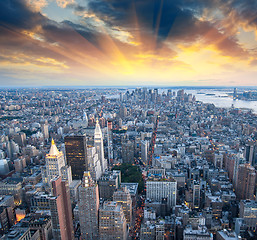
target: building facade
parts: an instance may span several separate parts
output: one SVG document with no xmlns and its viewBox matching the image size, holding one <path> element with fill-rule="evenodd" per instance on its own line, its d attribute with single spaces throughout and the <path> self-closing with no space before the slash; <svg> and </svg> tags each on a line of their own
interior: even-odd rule
<svg viewBox="0 0 257 240">
<path fill-rule="evenodd" d="M 82 239 L 91 240 L 97 239 L 98 235 L 98 219 L 99 201 L 99 197 L 98 186 L 92 179 L 90 175 L 90 172 L 85 172 L 82 180 L 82 184 L 79 188 L 79 219 L 82 238 Z"/>
<path fill-rule="evenodd" d="M 87 151 L 87 147 L 86 136 L 82 135 L 83 136 L 67 136 L 64 138 L 65 144 L 65 148 L 67 163 L 70 167 L 71 165 L 72 175 L 73 179 L 80 180 L 82 179 L 84 172 L 84 171 L 88 171 Z"/>
<path fill-rule="evenodd" d="M 61 177 L 56 177 L 58 178 L 53 179 L 51 183 L 52 185 L 52 195 L 50 198 L 50 207 L 52 223 L 53 232 L 53 236 L 55 240 L 73 240 L 74 238 L 74 232 L 73 225 L 72 212 L 70 196 L 69 187 L 67 183 L 67 181 L 61 179 Z"/>
</svg>

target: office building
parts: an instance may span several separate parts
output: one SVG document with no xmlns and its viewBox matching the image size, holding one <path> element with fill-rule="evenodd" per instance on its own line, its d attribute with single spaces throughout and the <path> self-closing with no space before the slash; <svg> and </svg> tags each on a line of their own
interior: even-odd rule
<svg viewBox="0 0 257 240">
<path fill-rule="evenodd" d="M 46 156 L 46 164 L 42 169 L 42 176 L 43 182 L 47 184 L 50 188 L 52 179 L 56 178 L 57 176 L 61 176 L 63 180 L 64 179 L 67 180 L 69 185 L 72 181 L 71 171 L 71 167 L 67 166 L 65 163 L 63 152 L 58 150 L 53 139 L 52 139 L 50 151 L 49 152 Z"/>
<path fill-rule="evenodd" d="M 199 183 L 195 182 L 194 181 L 193 190 L 193 204 L 194 208 L 199 208 L 200 206 L 200 187 Z"/>
<path fill-rule="evenodd" d="M 94 181 L 96 181 L 101 177 L 102 173 L 101 167 L 101 163 L 95 147 L 91 146 L 88 146 L 87 149 L 88 168 L 88 171 L 90 171 L 91 176 Z"/>
<path fill-rule="evenodd" d="M 256 177 L 255 168 L 253 167 L 249 164 L 240 164 L 238 168 L 237 183 L 236 193 L 238 200 L 247 199 L 253 200 L 254 199 L 255 179 Z"/>
<path fill-rule="evenodd" d="M 50 207 L 52 223 L 53 232 L 53 236 L 55 240 L 73 240 L 74 238 L 74 232 L 73 225 L 72 212 L 69 187 L 67 181 L 61 179 L 61 177 L 56 177 L 58 178 L 53 179 L 51 183 L 52 185 L 52 195 L 50 198 Z"/>
<path fill-rule="evenodd" d="M 90 175 L 90 172 L 85 172 L 82 180 L 82 184 L 79 188 L 79 204 L 78 202 L 79 210 L 79 219 L 82 238 L 83 239 L 89 240 L 93 240 L 98 238 L 98 217 L 99 201 L 99 197 L 98 186 L 92 179 Z"/>
<path fill-rule="evenodd" d="M 142 163 L 143 161 L 146 165 L 147 163 L 148 157 L 149 145 L 149 141 L 145 140 L 142 140 L 141 143 L 141 157 Z"/>
<path fill-rule="evenodd" d="M 121 204 L 116 203 L 118 202 L 111 201 L 107 201 L 102 205 L 104 206 L 99 209 L 99 234 L 100 240 L 116 240 L 114 239 L 126 240 L 127 236 L 127 225 L 125 216 L 123 212 Z"/>
<path fill-rule="evenodd" d="M 81 180 L 83 176 L 84 172 L 88 170 L 87 151 L 87 149 L 86 136 L 82 135 L 84 136 L 67 136 L 64 138 L 65 142 L 65 148 L 67 163 L 71 167 L 72 173 L 72 178 L 76 180 Z"/>
<path fill-rule="evenodd" d="M 170 208 L 175 206 L 176 204 L 176 200 L 177 182 L 172 178 L 168 178 L 170 179 L 162 180 L 156 180 L 146 181 L 146 198 L 151 200 L 152 201 L 161 202 L 162 200 L 162 198 L 167 198 L 167 206 Z"/>
<path fill-rule="evenodd" d="M 132 222 L 132 201 L 130 193 L 126 186 L 121 188 L 120 188 L 115 191 L 113 195 L 113 201 L 114 201 L 121 204 L 123 209 L 123 211 L 125 215 L 127 224 L 131 224 Z"/>
<path fill-rule="evenodd" d="M 99 188 L 99 192 L 100 198 L 105 199 L 112 200 L 113 194 L 114 193 L 116 189 L 118 189 L 121 183 L 121 172 L 118 170 L 112 170 L 114 171 L 105 172 L 98 181 Z"/>
<path fill-rule="evenodd" d="M 255 230 L 257 229 L 257 202 L 256 202 L 252 200 L 243 200 L 239 202 L 241 203 L 240 204 L 239 217 L 243 219 L 244 220 L 244 224 L 250 229 Z"/>
<path fill-rule="evenodd" d="M 107 162 L 105 158 L 104 157 L 104 151 L 103 138 L 101 129 L 99 123 L 98 118 L 96 121 L 96 125 L 94 135 L 94 146 L 98 155 L 100 162 L 101 168 L 101 172 L 103 173 L 106 169 L 107 171 Z"/>
</svg>

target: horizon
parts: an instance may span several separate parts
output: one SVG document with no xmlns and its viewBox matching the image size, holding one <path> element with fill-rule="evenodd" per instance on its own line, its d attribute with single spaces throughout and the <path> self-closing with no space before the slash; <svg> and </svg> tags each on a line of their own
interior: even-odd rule
<svg viewBox="0 0 257 240">
<path fill-rule="evenodd" d="M 53 85 L 46 86 L 40 85 L 36 86 L 30 85 L 32 86 L 1 86 L 0 89 L 47 89 L 57 89 L 55 88 L 64 89 L 93 89 L 115 89 L 122 90 L 120 89 L 127 90 L 125 89 L 143 88 L 147 88 L 152 89 L 150 88 L 167 89 L 205 89 L 224 90 L 228 89 L 228 90 L 236 88 L 240 90 L 257 90 L 257 86 L 205 86 L 177 86 L 173 85 L 175 86 L 149 85 L 141 85 L 135 86 L 137 85 L 131 86 L 133 85 L 123 86 L 116 86 L 108 85 L 110 86 L 98 85 L 93 86 L 87 85 L 89 86 L 83 85 L 59 85 L 61 86 Z"/>
</svg>

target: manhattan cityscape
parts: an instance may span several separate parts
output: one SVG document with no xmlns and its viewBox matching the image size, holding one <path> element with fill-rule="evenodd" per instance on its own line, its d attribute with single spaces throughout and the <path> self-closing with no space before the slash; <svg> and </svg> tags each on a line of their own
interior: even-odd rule
<svg viewBox="0 0 257 240">
<path fill-rule="evenodd" d="M 257 0 L 13 0 L 0 0 L 0 240 L 257 240 L 257 16 Z"/>
<path fill-rule="evenodd" d="M 203 103 L 189 92 L 194 90 L 155 88 L 113 88 L 69 89 L 63 88 L 43 89 L 5 89 L 0 92 L 1 100 L 1 173 L 0 191 L 1 197 L 1 239 L 90 239 L 256 239 L 255 230 L 257 221 L 256 178 L 257 147 L 256 115 L 253 108 L 235 108 L 241 89 L 198 89 L 194 91 L 213 101 L 220 98 L 220 94 L 231 99 L 234 104 L 227 108 L 218 108 L 212 103 Z"/>
</svg>

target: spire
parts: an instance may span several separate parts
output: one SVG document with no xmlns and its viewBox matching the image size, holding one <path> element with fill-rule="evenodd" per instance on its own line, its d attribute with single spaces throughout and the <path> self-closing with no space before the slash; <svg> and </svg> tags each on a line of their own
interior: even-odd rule
<svg viewBox="0 0 257 240">
<path fill-rule="evenodd" d="M 83 120 L 87 122 L 88 120 L 87 114 L 84 110 L 83 115 Z"/>
<path fill-rule="evenodd" d="M 54 155 L 55 156 L 59 154 L 59 152 L 57 148 L 53 139 L 52 137 L 50 152 L 49 150 L 49 155 L 53 155 L 52 156 Z"/>
<path fill-rule="evenodd" d="M 99 124 L 98 117 L 96 120 L 95 135 L 95 137 L 102 137 L 102 132 Z"/>
</svg>

